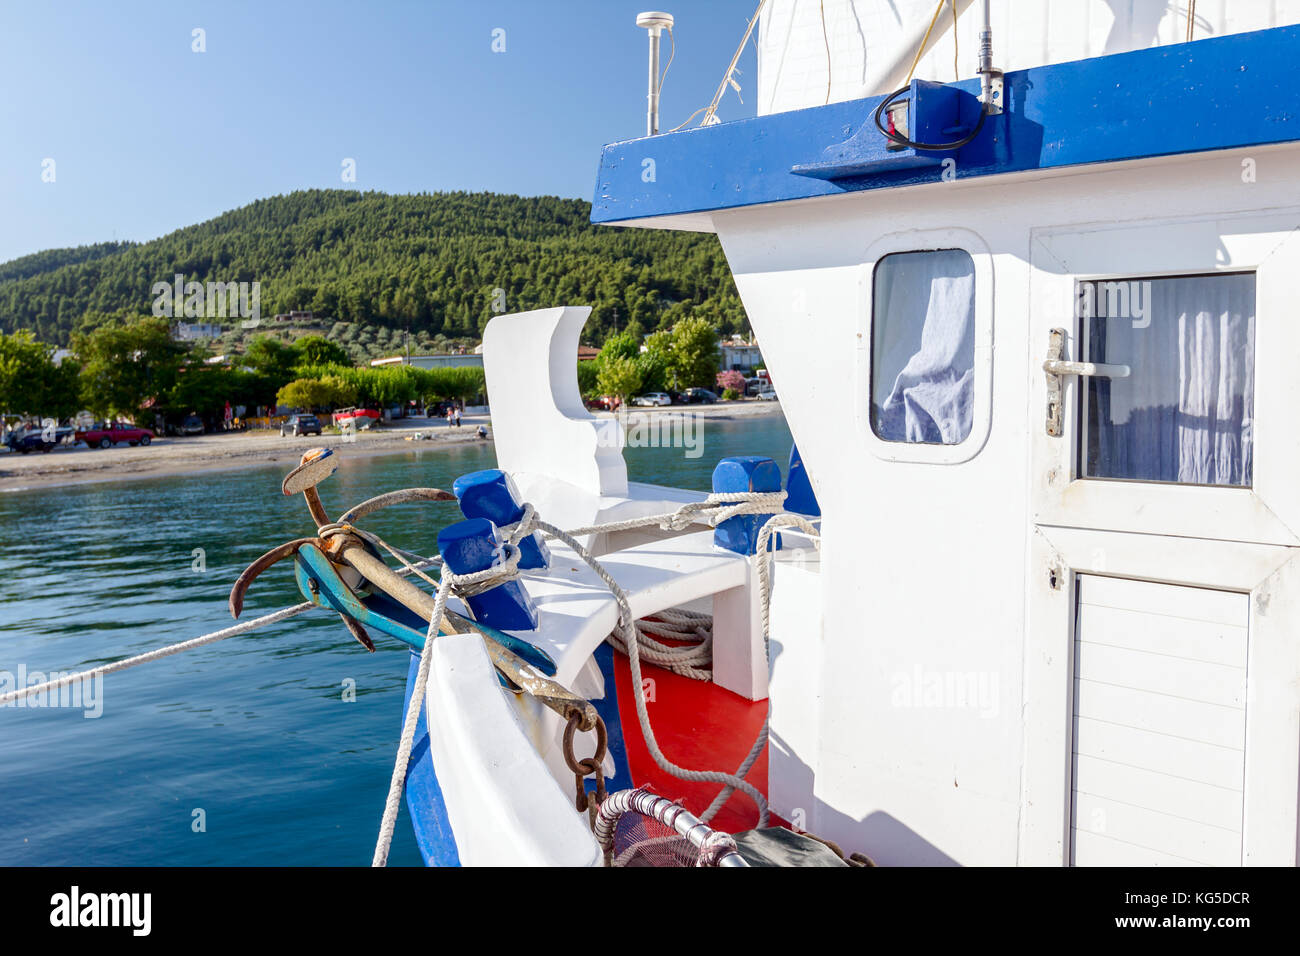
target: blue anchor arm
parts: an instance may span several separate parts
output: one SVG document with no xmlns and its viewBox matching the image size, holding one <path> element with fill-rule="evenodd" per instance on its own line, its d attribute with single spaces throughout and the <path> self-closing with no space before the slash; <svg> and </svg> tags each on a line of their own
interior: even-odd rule
<svg viewBox="0 0 1300 956">
<path fill-rule="evenodd" d="M 394 637 L 418 651 L 424 648 L 427 626 L 419 616 L 383 593 L 378 592 L 363 596 L 356 593 L 344 582 L 335 566 L 318 547 L 304 543 L 295 554 L 295 576 L 301 592 L 307 599 L 321 607 L 337 611 L 368 627 Z M 464 626 L 492 639 L 531 664 L 548 676 L 554 676 L 557 670 L 554 660 L 542 649 L 509 633 L 474 621 L 448 609 L 445 613 L 446 619 L 459 626 Z"/>
</svg>

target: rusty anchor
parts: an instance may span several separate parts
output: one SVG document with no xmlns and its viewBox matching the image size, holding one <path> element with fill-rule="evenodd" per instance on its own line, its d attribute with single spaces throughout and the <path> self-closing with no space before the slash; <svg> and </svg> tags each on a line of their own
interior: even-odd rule
<svg viewBox="0 0 1300 956">
<path fill-rule="evenodd" d="M 230 595 L 230 610 L 238 618 L 249 586 L 265 570 L 282 559 L 293 555 L 298 585 L 306 597 L 320 607 L 336 611 L 352 635 L 368 650 L 375 650 L 366 626 L 399 639 L 418 651 L 423 648 L 437 599 L 394 571 L 379 555 L 378 549 L 352 522 L 391 505 L 419 501 L 441 502 L 456 501 L 454 494 L 435 488 L 409 488 L 378 495 L 346 511 L 337 522 L 330 522 L 316 487 L 337 469 L 337 459 L 329 448 L 313 448 L 304 453 L 300 462 L 284 479 L 281 490 L 287 495 L 302 494 L 319 534 L 296 539 L 275 547 L 249 565 L 236 581 Z M 593 705 L 550 679 L 556 672 L 556 663 L 540 648 L 509 633 L 484 625 L 445 607 L 438 633 L 475 632 L 481 637 L 503 684 L 511 690 L 527 692 L 551 709 L 575 721 L 580 730 L 591 730 L 599 719 Z"/>
</svg>

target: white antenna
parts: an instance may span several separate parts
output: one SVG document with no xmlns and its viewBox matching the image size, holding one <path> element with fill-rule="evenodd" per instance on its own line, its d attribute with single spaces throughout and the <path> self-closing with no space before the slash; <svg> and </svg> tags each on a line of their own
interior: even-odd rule
<svg viewBox="0 0 1300 956">
<path fill-rule="evenodd" d="M 637 25 L 647 30 L 649 35 L 649 79 L 647 125 L 647 135 L 653 136 L 659 132 L 659 105 L 660 83 L 659 66 L 660 40 L 663 29 L 671 30 L 675 20 L 670 14 L 649 10 L 638 15 L 636 19 Z"/>
</svg>

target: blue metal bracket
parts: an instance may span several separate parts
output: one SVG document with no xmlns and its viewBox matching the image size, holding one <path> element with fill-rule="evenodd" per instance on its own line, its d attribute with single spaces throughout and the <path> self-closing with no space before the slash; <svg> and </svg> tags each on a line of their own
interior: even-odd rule
<svg viewBox="0 0 1300 956">
<path fill-rule="evenodd" d="M 792 444 L 787 472 L 786 487 L 787 495 L 785 506 L 787 511 L 815 517 L 821 517 L 821 511 L 806 468 L 796 445 Z"/>
<path fill-rule="evenodd" d="M 876 127 L 873 108 L 857 132 L 847 140 L 827 147 L 816 161 L 793 164 L 790 170 L 793 174 L 827 180 L 837 180 L 892 170 L 940 166 L 944 159 L 957 155 L 956 150 L 938 151 L 900 147 L 887 140 Z M 973 129 L 982 108 L 978 98 L 961 89 L 927 81 L 913 80 L 908 94 L 899 96 L 894 103 L 907 111 L 906 137 L 919 143 L 946 143 L 959 139 Z"/>
</svg>

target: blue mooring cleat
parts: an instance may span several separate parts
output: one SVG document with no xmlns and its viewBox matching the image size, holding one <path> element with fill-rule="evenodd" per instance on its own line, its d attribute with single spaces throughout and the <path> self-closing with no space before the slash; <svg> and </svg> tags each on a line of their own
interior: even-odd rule
<svg viewBox="0 0 1300 956">
<path fill-rule="evenodd" d="M 712 474 L 712 488 L 714 492 L 781 492 L 781 474 L 779 468 L 771 458 L 756 456 L 738 456 L 721 459 Z M 741 554 L 752 555 L 756 552 L 758 531 L 772 517 L 771 513 L 740 515 L 723 521 L 714 530 L 714 545 Z M 780 548 L 779 535 L 774 535 L 770 547 Z"/>
<path fill-rule="evenodd" d="M 517 488 L 510 476 L 500 469 L 488 469 L 465 474 L 456 479 L 452 489 L 466 518 L 486 518 L 499 528 L 520 521 L 524 513 Z M 544 569 L 550 566 L 550 553 L 540 535 L 534 533 L 519 541 L 520 555 L 519 567 L 524 570 Z"/>
<path fill-rule="evenodd" d="M 440 529 L 437 540 L 439 550 L 447 568 L 455 574 L 466 574 L 487 569 L 502 560 L 504 555 L 495 524 L 484 518 L 470 518 Z M 534 630 L 538 625 L 537 609 L 520 581 L 510 580 L 466 599 L 476 621 L 491 627 L 509 631 Z"/>
</svg>

